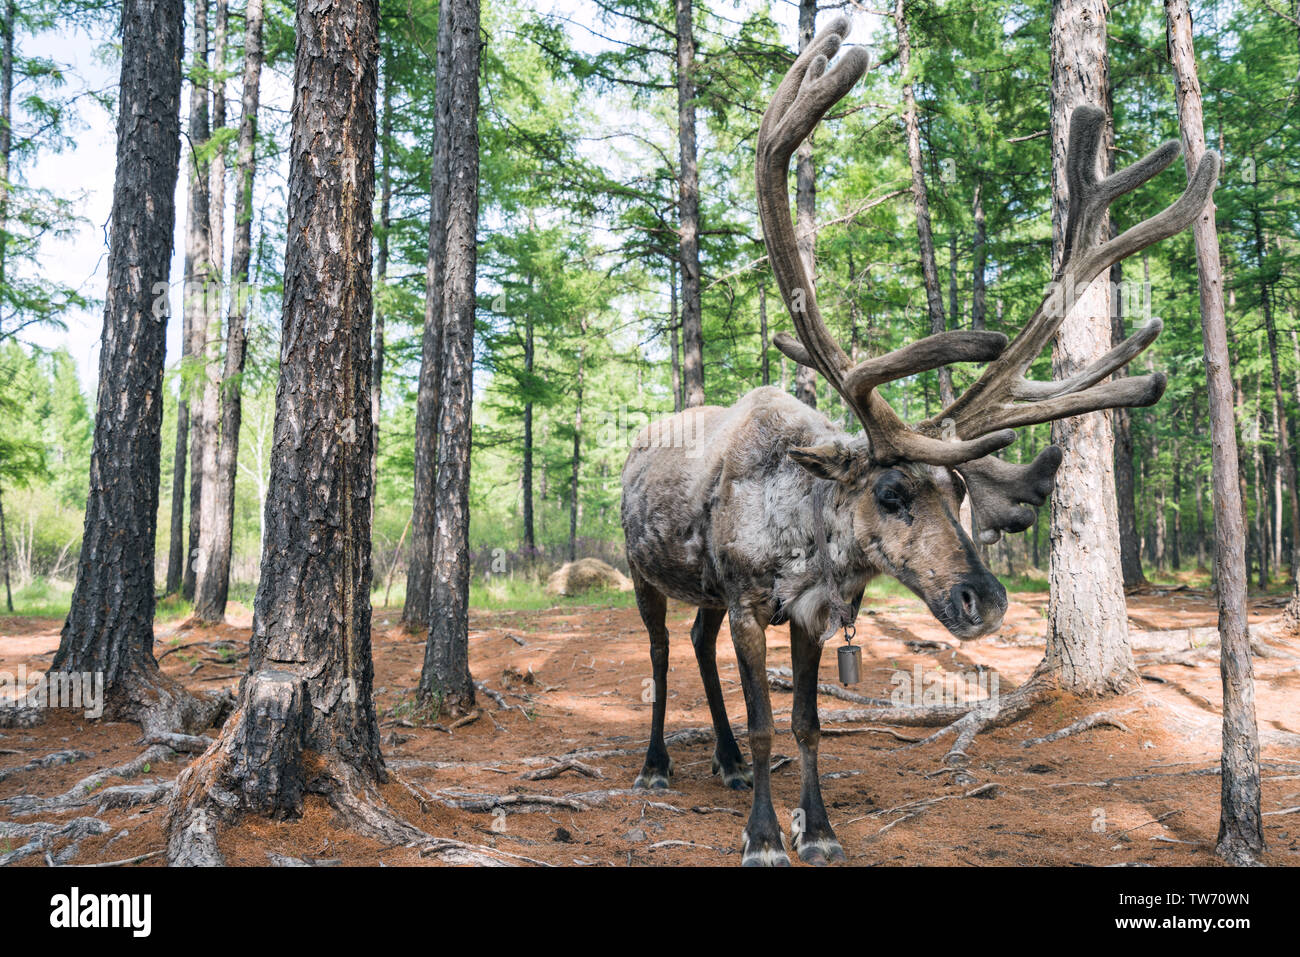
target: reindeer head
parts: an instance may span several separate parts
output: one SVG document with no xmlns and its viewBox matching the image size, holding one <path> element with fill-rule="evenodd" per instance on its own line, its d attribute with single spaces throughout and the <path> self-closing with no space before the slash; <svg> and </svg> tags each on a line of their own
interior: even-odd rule
<svg viewBox="0 0 1300 957">
<path fill-rule="evenodd" d="M 959 637 L 975 637 L 997 628 L 1006 606 L 1005 591 L 981 561 L 956 516 L 962 487 L 970 496 L 975 536 L 984 544 L 998 541 L 1002 532 L 1025 531 L 1051 492 L 1062 451 L 1051 445 L 1026 466 L 1005 462 L 990 454 L 1014 442 L 1015 428 L 1111 408 L 1151 406 L 1162 396 L 1167 380 L 1159 373 L 1113 379 L 1109 377 L 1152 343 L 1162 328 L 1156 318 L 1082 372 L 1058 382 L 1025 379 L 1029 366 L 1053 338 L 1078 295 L 1114 263 L 1187 227 L 1203 209 L 1214 187 L 1220 164 L 1216 153 L 1206 152 L 1180 199 L 1160 213 L 1105 241 L 1101 235 L 1110 203 L 1169 167 L 1181 149 L 1171 140 L 1131 166 L 1100 179 L 1097 170 L 1105 113 L 1083 105 L 1072 114 L 1066 166 L 1069 195 L 1063 258 L 1047 294 L 1014 340 L 992 331 L 947 331 L 854 365 L 827 330 L 796 245 L 787 184 L 790 157 L 832 105 L 840 100 L 867 70 L 869 57 L 863 48 L 847 49 L 832 70 L 827 67 L 849 29 L 847 18 L 837 17 L 804 49 L 782 81 L 763 118 L 758 134 L 756 176 L 758 206 L 771 266 L 798 337 L 778 333 L 773 342 L 787 357 L 824 375 L 863 425 L 866 440 L 837 446 L 790 450 L 791 457 L 814 474 L 848 484 L 853 497 L 854 535 L 870 557 L 924 600 L 937 618 Z M 975 383 L 935 416 L 912 426 L 904 423 L 877 391 L 878 385 L 964 360 L 989 363 Z"/>
</svg>

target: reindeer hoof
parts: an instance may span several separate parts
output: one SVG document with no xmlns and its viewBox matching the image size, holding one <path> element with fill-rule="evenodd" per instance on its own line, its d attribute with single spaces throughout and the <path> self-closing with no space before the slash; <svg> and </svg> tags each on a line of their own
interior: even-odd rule
<svg viewBox="0 0 1300 957">
<path fill-rule="evenodd" d="M 784 836 L 778 833 L 774 839 L 750 841 L 749 832 L 745 831 L 742 836 L 742 867 L 790 867 L 790 861 L 784 846 Z"/>
<path fill-rule="evenodd" d="M 633 790 L 669 789 L 673 770 L 671 760 L 666 768 L 661 768 L 645 766 L 635 780 L 633 786 Z"/>
<path fill-rule="evenodd" d="M 723 761 L 715 754 L 712 761 L 712 772 L 715 776 L 720 774 L 725 787 L 734 790 L 747 790 L 753 787 L 753 773 L 751 768 L 742 760 Z"/>
<path fill-rule="evenodd" d="M 839 842 L 834 837 L 803 841 L 796 841 L 797 852 L 801 860 L 808 864 L 816 866 L 826 866 L 831 863 L 842 863 L 847 860 L 845 852 Z"/>
</svg>

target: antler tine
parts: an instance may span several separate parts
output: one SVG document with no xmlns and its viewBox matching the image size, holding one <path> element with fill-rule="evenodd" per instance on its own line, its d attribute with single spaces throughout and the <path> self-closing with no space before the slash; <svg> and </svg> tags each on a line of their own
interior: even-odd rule
<svg viewBox="0 0 1300 957">
<path fill-rule="evenodd" d="M 937 435 L 944 429 L 968 440 L 996 430 L 1046 422 L 1073 415 L 1110 408 L 1152 405 L 1163 393 L 1167 381 L 1160 373 L 1103 381 L 1154 342 L 1163 326 L 1155 319 L 1081 373 L 1061 381 L 1041 382 L 1024 378 L 1029 366 L 1053 338 L 1081 291 L 1115 262 L 1186 228 L 1203 209 L 1215 186 L 1220 166 L 1219 156 L 1211 150 L 1203 156 L 1187 188 L 1173 205 L 1111 239 L 1102 240 L 1100 233 L 1109 204 L 1166 169 L 1181 150 L 1177 141 L 1168 142 L 1130 166 L 1101 179 L 1096 172 L 1106 114 L 1094 106 L 1081 106 L 1074 111 L 1066 163 L 1070 195 L 1063 260 L 1051 289 L 1020 333 L 970 388 L 950 406 L 915 428 L 926 435 Z"/>
<path fill-rule="evenodd" d="M 862 422 L 870 440 L 873 458 L 882 463 L 906 459 L 951 464 L 987 454 L 1015 440 L 1010 430 L 969 442 L 940 440 L 912 433 L 874 389 L 885 382 L 958 361 L 986 361 L 996 358 L 1006 346 L 1006 337 L 996 332 L 966 331 L 941 333 L 884 356 L 867 360 L 856 368 L 825 327 L 810 279 L 798 254 L 789 202 L 788 169 L 792 155 L 830 107 L 847 93 L 869 67 L 869 56 L 863 48 L 850 48 L 828 72 L 827 65 L 849 31 L 849 21 L 843 16 L 834 18 L 801 53 L 777 89 L 760 125 L 757 150 L 756 182 L 759 211 L 773 273 L 793 321 L 798 341 L 779 333 L 773 340 L 778 349 L 800 364 L 813 367 L 831 383 Z"/>
<path fill-rule="evenodd" d="M 974 537 L 983 544 L 993 544 L 999 540 L 1002 532 L 1019 532 L 1031 527 L 1035 517 L 1035 508 L 1045 503 L 1053 488 L 1055 474 L 1062 461 L 1062 452 L 1058 446 L 1048 446 L 1029 465 L 1018 465 L 988 456 L 961 464 L 959 470 L 966 482 L 972 507 Z"/>
</svg>

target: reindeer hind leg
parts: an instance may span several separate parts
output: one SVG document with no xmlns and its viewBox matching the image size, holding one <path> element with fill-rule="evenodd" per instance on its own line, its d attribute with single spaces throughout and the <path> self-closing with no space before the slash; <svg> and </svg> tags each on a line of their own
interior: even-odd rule
<svg viewBox="0 0 1300 957">
<path fill-rule="evenodd" d="M 632 786 L 637 789 L 661 789 L 669 787 L 673 768 L 664 739 L 664 728 L 667 696 L 666 681 L 668 666 L 669 637 L 665 622 L 667 605 L 665 596 L 632 568 L 632 577 L 638 608 L 649 635 L 653 678 L 652 722 L 650 740 L 644 766 Z"/>
</svg>

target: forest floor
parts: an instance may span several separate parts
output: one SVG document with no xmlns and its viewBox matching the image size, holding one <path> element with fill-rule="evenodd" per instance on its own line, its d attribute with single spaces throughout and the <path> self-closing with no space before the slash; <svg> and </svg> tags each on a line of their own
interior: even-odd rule
<svg viewBox="0 0 1300 957">
<path fill-rule="evenodd" d="M 386 761 L 395 773 L 383 791 L 396 811 L 431 835 L 490 848 L 497 857 L 561 865 L 735 865 L 749 803 L 748 792 L 727 791 L 709 771 L 713 745 L 704 693 L 688 635 L 694 611 L 670 606 L 669 747 L 676 764 L 671 791 L 629 791 L 642 762 L 649 723 L 647 640 L 635 609 L 592 606 L 533 611 L 474 611 L 470 653 L 474 675 L 506 705 L 480 693 L 478 717 L 457 727 L 418 721 L 412 703 L 424 642 L 396 627 L 397 609 L 377 610 L 374 625 L 375 681 Z M 928 730 L 833 720 L 835 711 L 861 706 L 822 693 L 823 729 L 820 765 L 829 817 L 853 865 L 1210 865 L 1218 818 L 1219 673 L 1213 648 L 1214 602 L 1205 591 L 1159 589 L 1129 598 L 1135 649 L 1145 681 L 1131 694 L 1100 702 L 1064 696 L 1038 708 L 1024 721 L 976 737 L 964 776 L 940 764 L 952 738 L 917 747 L 902 739 L 924 737 Z M 88 721 L 75 711 L 53 711 L 41 726 L 0 730 L 0 861 L 51 822 L 39 850 L 19 855 L 15 865 L 106 863 L 145 857 L 140 866 L 163 864 L 165 802 L 105 810 L 95 792 L 124 782 L 116 777 L 86 788 L 84 805 L 57 813 L 16 813 L 16 795 L 63 795 L 94 771 L 128 762 L 144 749 L 133 725 Z M 959 645 L 914 598 L 889 597 L 876 601 L 858 620 L 863 679 L 852 692 L 887 700 L 916 676 L 930 689 L 942 674 L 950 693 L 979 673 L 1004 695 L 1028 677 L 1042 654 L 1047 594 L 1017 593 L 998 635 Z M 1251 622 L 1269 654 L 1255 658 L 1258 718 L 1263 744 L 1263 806 L 1269 865 L 1300 865 L 1300 643 L 1270 636 L 1281 601 L 1264 596 L 1251 602 Z M 230 864 L 433 864 L 415 848 L 386 848 L 339 827 L 323 800 L 310 797 L 303 818 L 290 822 L 253 821 L 219 833 L 219 846 Z M 252 623 L 247 608 L 233 605 L 227 626 L 159 625 L 156 650 L 166 671 L 196 690 L 236 686 Z M 0 619 L 0 671 L 44 670 L 58 645 L 59 620 Z M 791 694 L 775 688 L 774 802 L 785 827 L 798 800 L 798 756 L 789 729 Z M 733 726 L 743 732 L 744 704 L 725 623 L 718 642 L 719 670 Z M 1049 743 L 1025 744 L 1103 709 L 1125 727 L 1101 725 Z M 769 630 L 769 669 L 789 668 L 788 630 Z M 144 767 L 132 783 L 171 781 L 188 757 Z M 35 759 L 66 748 L 85 753 L 71 764 L 16 770 Z M 822 681 L 834 684 L 836 639 L 823 657 Z M 88 837 L 64 824 L 88 816 L 102 821 Z"/>
</svg>

